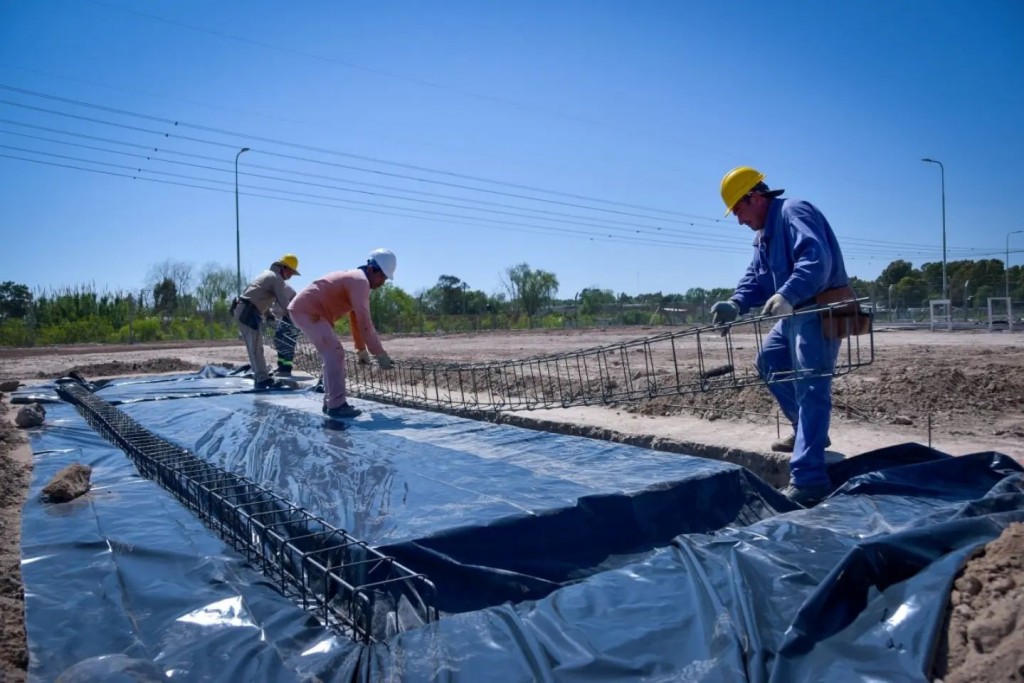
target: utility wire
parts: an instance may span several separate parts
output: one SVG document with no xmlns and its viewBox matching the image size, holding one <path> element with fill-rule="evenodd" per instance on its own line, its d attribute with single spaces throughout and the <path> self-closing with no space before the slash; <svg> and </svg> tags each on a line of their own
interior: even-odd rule
<svg viewBox="0 0 1024 683">
<path fill-rule="evenodd" d="M 253 168 L 378 188 L 451 200 L 444 202 L 348 188 L 339 186 L 249 172 L 240 172 L 240 175 L 335 190 L 463 209 L 566 223 L 603 229 L 626 230 L 640 234 L 693 236 L 708 241 L 738 245 L 747 242 L 741 238 L 706 234 L 677 228 L 647 225 L 511 205 L 456 196 L 422 192 L 391 186 L 340 179 L 329 176 L 281 169 L 262 165 L 247 163 L 245 168 Z M 151 156 L 16 132 L 0 130 L 0 133 L 68 146 L 207 170 L 228 172 L 228 169 L 168 159 L 161 159 Z M 88 138 L 145 150 L 153 150 L 152 146 L 107 139 L 94 136 L 83 136 Z M 221 164 L 226 160 L 210 156 L 162 150 L 171 153 Z M 451 202 L 468 202 L 512 210 L 504 211 L 492 208 L 481 208 Z M 546 214 L 539 216 L 525 215 L 522 211 Z"/>
<path fill-rule="evenodd" d="M 538 234 L 558 234 L 594 240 L 719 252 L 728 251 L 746 253 L 746 249 L 736 249 L 675 241 L 643 239 L 620 235 L 598 234 L 593 232 L 547 226 L 539 226 L 495 219 L 480 219 L 475 217 L 425 210 L 419 210 L 352 200 L 343 200 L 310 193 L 290 192 L 294 197 L 263 194 L 247 191 L 239 192 L 246 196 L 346 209 L 354 208 L 366 212 L 410 218 L 433 220 L 430 216 L 443 217 L 445 223 L 451 223 L 450 219 L 467 219 L 474 221 L 463 224 L 475 227 L 489 227 Z M 29 152 L 55 158 L 94 164 L 129 171 L 122 172 L 88 168 L 60 162 L 52 162 L 0 153 L 1 157 L 76 170 L 192 188 L 232 193 L 233 189 L 220 189 L 183 180 L 187 180 L 226 185 L 232 185 L 228 182 L 161 171 L 146 170 L 128 166 L 29 150 Z M 145 173 L 169 176 L 180 180 L 164 180 L 146 177 Z M 260 186 L 250 186 L 263 192 L 284 193 L 284 191 Z M 402 210 L 408 213 L 380 210 L 381 208 Z M 1 144 L 0 148 L 11 148 Z"/>
<path fill-rule="evenodd" d="M 248 142 L 256 141 L 331 155 L 340 156 L 411 170 L 436 174 L 460 179 L 497 185 L 528 191 L 615 206 L 672 215 L 701 218 L 705 217 L 668 210 L 562 192 L 538 187 L 495 180 L 487 178 L 398 162 L 345 152 L 242 133 L 143 114 L 52 95 L 0 83 L 0 89 L 16 92 L 21 94 L 103 111 L 220 135 L 225 135 L 241 139 Z"/>
</svg>

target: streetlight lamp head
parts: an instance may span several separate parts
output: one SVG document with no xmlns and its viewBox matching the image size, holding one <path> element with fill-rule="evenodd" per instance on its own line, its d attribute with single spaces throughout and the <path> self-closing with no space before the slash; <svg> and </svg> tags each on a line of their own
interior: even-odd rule
<svg viewBox="0 0 1024 683">
<path fill-rule="evenodd" d="M 241 148 L 240 152 L 245 152 L 250 151 L 250 148 L 246 147 L 242 147 L 244 148 Z"/>
</svg>

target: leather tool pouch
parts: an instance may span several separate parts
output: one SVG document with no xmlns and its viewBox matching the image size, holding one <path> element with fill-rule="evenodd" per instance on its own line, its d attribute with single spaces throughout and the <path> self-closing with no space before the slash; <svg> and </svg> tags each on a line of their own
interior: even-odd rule
<svg viewBox="0 0 1024 683">
<path fill-rule="evenodd" d="M 814 297 L 815 304 L 821 306 L 843 302 L 847 302 L 821 312 L 824 336 L 833 339 L 840 339 L 870 333 L 872 324 L 872 313 L 863 310 L 859 302 L 851 301 L 857 297 L 851 286 L 847 285 L 824 291 Z"/>
<path fill-rule="evenodd" d="M 247 300 L 236 298 L 232 304 L 231 310 L 233 314 L 236 307 L 241 306 L 242 309 L 237 318 L 240 323 L 255 330 L 259 329 L 261 317 L 258 310 L 254 304 Z"/>
</svg>

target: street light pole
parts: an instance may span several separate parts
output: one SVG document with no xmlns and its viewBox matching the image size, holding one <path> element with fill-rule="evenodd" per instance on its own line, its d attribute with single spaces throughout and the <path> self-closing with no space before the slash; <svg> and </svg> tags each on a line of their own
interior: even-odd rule
<svg viewBox="0 0 1024 683">
<path fill-rule="evenodd" d="M 1010 297 L 1009 288 L 1009 239 L 1011 235 L 1024 233 L 1024 230 L 1010 231 L 1006 236 L 1006 255 L 1004 263 L 1005 278 L 1006 286 L 1005 295 L 1008 299 Z"/>
<path fill-rule="evenodd" d="M 241 154 L 250 150 L 248 147 L 243 147 L 237 153 L 235 159 L 235 198 L 236 220 L 236 279 L 237 295 L 241 295 L 242 289 L 240 263 L 240 233 L 239 210 L 238 173 L 238 159 Z"/>
<path fill-rule="evenodd" d="M 942 291 L 944 299 L 949 299 L 948 293 L 946 255 L 946 219 L 945 200 L 944 177 L 944 167 L 941 162 L 928 158 L 923 158 L 922 161 L 939 165 L 941 176 L 942 200 Z"/>
</svg>

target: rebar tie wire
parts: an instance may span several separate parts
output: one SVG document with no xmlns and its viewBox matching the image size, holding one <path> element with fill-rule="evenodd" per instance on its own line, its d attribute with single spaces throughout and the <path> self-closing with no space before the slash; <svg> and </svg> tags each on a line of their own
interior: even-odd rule
<svg viewBox="0 0 1024 683">
<path fill-rule="evenodd" d="M 738 352 L 748 340 L 745 335 L 734 341 L 733 330 L 751 333 L 755 354 L 760 354 L 768 330 L 785 318 L 813 315 L 822 317 L 822 330 L 837 329 L 850 333 L 855 321 L 846 313 L 852 303 L 859 308 L 866 298 L 801 309 L 785 316 L 755 316 L 724 325 L 697 327 L 608 345 L 517 360 L 482 363 L 454 363 L 402 358 L 391 370 L 383 371 L 373 365 L 359 365 L 353 352 L 346 354 L 348 394 L 399 405 L 457 412 L 490 412 L 638 402 L 647 399 L 804 380 L 819 377 L 840 377 L 874 361 L 874 330 L 871 324 L 863 335 L 849 334 L 842 339 L 836 364 L 816 370 L 762 376 L 751 363 L 738 369 Z M 293 365 L 317 378 L 322 376 L 322 360 L 314 347 L 296 327 L 278 321 L 295 350 Z M 263 332 L 268 345 L 274 346 L 275 326 L 266 325 Z M 861 313 L 871 318 L 870 310 Z"/>
<path fill-rule="evenodd" d="M 127 414 L 93 394 L 82 382 L 71 377 L 57 381 L 57 394 L 73 405 L 95 430 L 126 453 L 142 475 L 159 483 L 248 561 L 250 565 L 273 580 L 282 592 L 336 633 L 363 643 L 381 642 L 402 629 L 410 614 L 415 626 L 438 620 L 435 586 L 425 575 L 413 572 L 393 559 L 264 487 L 214 465 L 146 430 Z"/>
</svg>

